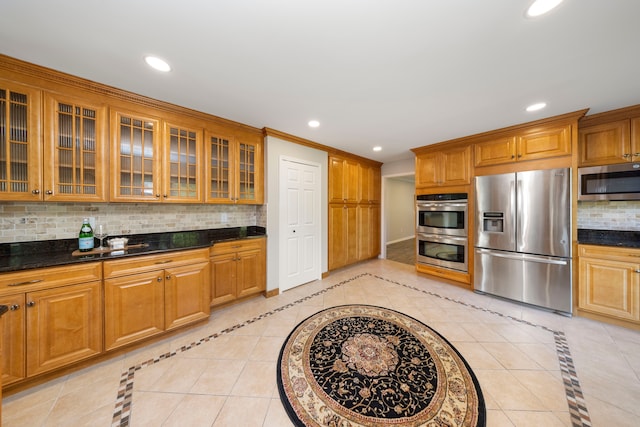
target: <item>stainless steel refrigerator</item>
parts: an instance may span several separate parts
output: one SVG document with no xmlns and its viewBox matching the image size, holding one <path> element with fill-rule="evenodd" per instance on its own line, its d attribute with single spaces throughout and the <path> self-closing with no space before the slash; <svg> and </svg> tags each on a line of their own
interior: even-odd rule
<svg viewBox="0 0 640 427">
<path fill-rule="evenodd" d="M 571 201 L 571 172 L 569 168 L 531 171 L 475 177 L 475 232 L 474 289 L 478 292 L 491 294 L 542 307 L 566 314 L 572 314 Z"/>
</svg>

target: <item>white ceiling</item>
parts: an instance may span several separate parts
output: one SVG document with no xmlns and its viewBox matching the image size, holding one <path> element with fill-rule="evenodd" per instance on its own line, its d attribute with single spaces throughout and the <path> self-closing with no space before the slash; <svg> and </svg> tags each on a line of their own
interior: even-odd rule
<svg viewBox="0 0 640 427">
<path fill-rule="evenodd" d="M 594 113 L 640 103 L 640 0 L 566 0 L 549 15 L 533 20 L 523 16 L 531 0 L 50 0 L 3 0 L 0 9 L 0 53 L 105 84 L 261 128 L 265 126 L 382 162 L 413 158 L 408 149 L 586 108 Z M 148 68 L 141 58 L 148 53 L 166 58 L 174 69 L 165 75 Z M 524 107 L 540 100 L 549 104 L 542 112 L 526 113 Z M 320 120 L 321 126 L 313 130 L 306 125 L 310 119 Z M 371 150 L 376 144 L 384 148 L 377 154 Z"/>
</svg>

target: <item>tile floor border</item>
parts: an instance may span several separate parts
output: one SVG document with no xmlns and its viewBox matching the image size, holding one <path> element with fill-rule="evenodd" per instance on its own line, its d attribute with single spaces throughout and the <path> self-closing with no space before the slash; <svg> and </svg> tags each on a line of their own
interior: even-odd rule
<svg viewBox="0 0 640 427">
<path fill-rule="evenodd" d="M 505 318 L 534 327 L 541 328 L 553 334 L 559 363 L 572 424 L 573 427 L 592 427 L 589 415 L 564 332 L 554 330 L 550 328 L 463 301 L 380 276 L 375 274 L 361 273 L 289 303 L 262 314 L 191 343 L 173 351 L 165 353 L 154 358 L 132 366 L 122 373 L 113 415 L 112 426 L 128 427 L 130 423 L 132 401 L 135 372 L 203 344 L 224 335 L 268 317 L 358 279 L 366 276 L 375 278 L 438 298 Z"/>
</svg>

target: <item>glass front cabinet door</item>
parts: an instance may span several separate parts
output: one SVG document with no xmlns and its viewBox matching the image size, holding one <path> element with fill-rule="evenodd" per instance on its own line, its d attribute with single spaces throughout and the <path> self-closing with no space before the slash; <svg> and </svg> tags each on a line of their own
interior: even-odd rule
<svg viewBox="0 0 640 427">
<path fill-rule="evenodd" d="M 187 126 L 166 122 L 165 126 L 164 139 L 164 174 L 162 200 L 168 202 L 194 203 L 203 202 L 202 191 L 201 171 L 202 143 L 202 130 L 194 126 Z"/>
<path fill-rule="evenodd" d="M 106 106 L 92 105 L 84 101 L 45 93 L 44 165 L 44 200 L 57 201 L 106 201 L 107 167 L 106 149 L 108 143 L 106 133 Z"/>
<path fill-rule="evenodd" d="M 33 201 L 42 200 L 42 144 L 39 118 L 41 106 L 41 95 L 39 91 L 10 82 L 0 80 L 0 200 L 14 200 Z"/>
</svg>

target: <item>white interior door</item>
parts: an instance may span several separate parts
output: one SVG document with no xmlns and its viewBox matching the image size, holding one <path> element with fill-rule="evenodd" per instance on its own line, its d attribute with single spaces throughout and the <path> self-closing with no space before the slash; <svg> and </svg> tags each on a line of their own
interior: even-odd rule
<svg viewBox="0 0 640 427">
<path fill-rule="evenodd" d="M 279 290 L 283 291 L 311 281 L 320 279 L 320 250 L 321 246 L 320 237 L 321 230 L 320 215 L 321 188 L 320 183 L 320 165 L 284 157 L 280 157 L 280 246 L 279 250 L 280 258 Z"/>
</svg>

